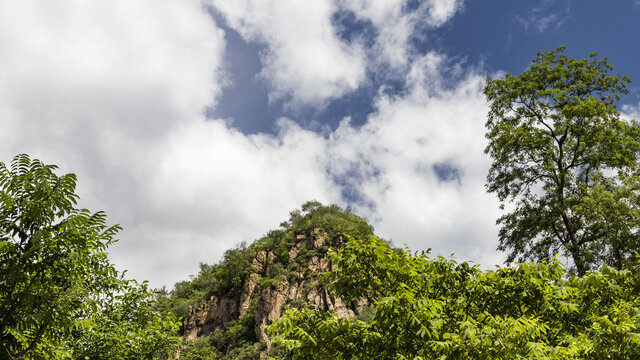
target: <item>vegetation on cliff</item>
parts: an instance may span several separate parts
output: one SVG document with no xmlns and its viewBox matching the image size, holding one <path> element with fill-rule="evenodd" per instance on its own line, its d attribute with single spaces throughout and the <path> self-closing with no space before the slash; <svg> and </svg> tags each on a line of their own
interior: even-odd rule
<svg viewBox="0 0 640 360">
<path fill-rule="evenodd" d="M 249 245 L 242 243 L 237 248 L 228 250 L 220 262 L 212 265 L 200 263 L 200 272 L 190 280 L 176 283 L 172 292 L 164 292 L 156 307 L 182 317 L 190 315 L 189 307 L 214 299 L 239 304 L 242 297 L 250 297 L 250 307 L 241 314 L 240 305 L 228 305 L 233 318 L 221 326 L 200 324 L 207 321 L 216 322 L 211 317 L 198 320 L 198 324 L 205 328 L 199 339 L 186 347 L 181 356 L 188 359 L 218 359 L 252 359 L 268 347 L 264 339 L 260 340 L 256 334 L 264 331 L 256 327 L 256 319 L 275 310 L 267 308 L 258 308 L 263 297 L 273 297 L 279 293 L 289 292 L 282 289 L 286 283 L 296 295 L 287 294 L 277 306 L 290 308 L 305 307 L 308 303 L 306 296 L 316 287 L 324 286 L 317 278 L 320 259 L 326 259 L 327 251 L 340 248 L 344 234 L 362 237 L 373 235 L 373 227 L 363 219 L 334 205 L 325 206 L 314 200 L 302 205 L 301 209 L 292 211 L 288 220 L 280 224 L 279 229 L 269 231 L 266 235 Z M 250 274 L 259 274 L 253 279 L 257 282 L 247 291 Z M 275 313 L 280 314 L 280 308 Z"/>
</svg>

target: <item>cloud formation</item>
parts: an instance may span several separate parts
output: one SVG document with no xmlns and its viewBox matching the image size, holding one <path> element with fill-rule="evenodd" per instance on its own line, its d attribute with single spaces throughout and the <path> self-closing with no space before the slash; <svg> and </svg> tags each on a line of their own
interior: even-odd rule
<svg viewBox="0 0 640 360">
<path fill-rule="evenodd" d="M 209 0 L 213 9 L 221 14 L 229 27 L 240 33 L 245 41 L 265 44 L 266 48 L 262 55 L 263 68 L 259 75 L 271 85 L 270 100 L 283 99 L 291 106 L 309 105 L 319 107 L 325 105 L 328 100 L 337 98 L 355 90 L 366 80 L 367 69 L 372 70 L 379 66 L 404 67 L 413 55 L 409 41 L 419 27 L 437 27 L 442 25 L 463 7 L 461 0 L 431 0 L 420 2 L 416 7 L 412 2 L 404 0 L 319 0 L 311 2 L 301 2 L 294 0 L 272 0 L 268 1 L 246 0 L 229 1 L 219 0 Z M 339 37 L 337 26 L 331 22 L 338 11 L 350 12 L 357 20 L 367 22 L 374 27 L 375 47 L 368 47 L 360 37 L 350 43 Z"/>
<path fill-rule="evenodd" d="M 623 104 L 621 108 L 622 118 L 629 120 L 634 119 L 638 121 L 640 121 L 640 102 L 634 105 L 624 104 Z"/>
<path fill-rule="evenodd" d="M 139 229 L 162 228 L 145 192 L 160 161 L 158 157 L 172 133 L 186 124 L 202 122 L 204 107 L 213 103 L 221 89 L 220 67 L 225 44 L 224 35 L 198 1 L 138 1 L 134 3 L 105 1 L 82 3 L 70 0 L 43 3 L 36 1 L 9 1 L 0 3 L 0 91 L 1 126 L 0 149 L 1 161 L 9 161 L 16 153 L 27 153 L 48 163 L 58 164 L 63 172 L 77 172 L 82 205 L 94 210 L 106 210 L 110 221 L 123 224 L 125 230 L 113 258 L 138 277 L 150 278 L 159 283 L 165 274 L 145 271 L 150 264 L 160 262 L 165 243 L 154 243 L 153 234 Z M 176 189 L 166 188 L 151 198 L 166 196 Z M 173 242 L 187 244 L 188 238 L 174 237 Z M 134 261 L 119 261 L 128 256 Z"/>
<path fill-rule="evenodd" d="M 7 145 L 16 142 L 26 147 L 33 146 L 45 151 L 74 153 L 81 142 L 93 153 L 91 159 L 119 162 L 111 153 L 119 153 L 128 145 L 152 144 L 170 133 L 179 119 L 189 119 L 200 115 L 205 106 L 214 102 L 221 89 L 219 70 L 224 47 L 223 35 L 197 1 L 174 0 L 156 4 L 152 1 L 140 1 L 132 4 L 104 1 L 85 3 L 61 1 L 44 5 L 36 1 L 12 1 L 0 3 L 0 46 L 5 50 L 0 53 L 0 63 L 3 70 L 0 76 L 0 107 L 11 115 L 3 118 L 3 125 L 13 128 L 17 133 L 2 132 Z M 76 140 L 54 142 L 71 136 Z M 51 139 L 43 143 L 41 137 Z"/>
<path fill-rule="evenodd" d="M 267 43 L 262 75 L 273 83 L 273 95 L 312 104 L 345 94 L 366 80 L 366 68 L 372 65 L 362 42 L 348 43 L 338 38 L 330 16 L 340 7 L 348 7 L 380 29 L 395 23 L 388 38 L 381 31 L 374 48 L 389 51 L 387 62 L 404 61 L 406 90 L 392 95 L 381 90 L 366 124 L 355 128 L 346 118 L 336 130 L 323 135 L 302 128 L 290 119 L 279 119 L 276 134 L 244 135 L 223 119 L 204 119 L 204 108 L 214 105 L 224 85 L 225 36 L 201 2 L 194 0 L 119 2 L 95 1 L 85 4 L 69 0 L 50 5 L 34 1 L 0 2 L 0 124 L 0 157 L 4 162 L 20 151 L 78 174 L 81 206 L 108 212 L 109 220 L 125 227 L 111 257 L 134 278 L 151 280 L 153 286 L 170 285 L 196 271 L 198 262 L 218 261 L 225 249 L 259 237 L 287 218 L 288 212 L 310 199 L 353 206 L 356 212 L 369 218 L 382 236 L 416 249 L 429 247 L 442 254 L 456 253 L 458 258 L 490 265 L 501 259 L 494 251 L 497 202 L 483 191 L 487 160 L 482 153 L 486 105 L 482 96 L 483 74 L 463 71 L 439 52 L 408 55 L 407 39 L 419 20 L 428 26 L 438 26 L 450 19 L 461 6 L 459 1 L 427 1 L 417 9 L 408 9 L 405 2 L 366 1 L 362 1 L 316 2 L 299 9 L 295 2 L 212 2 L 233 28 L 248 40 Z M 442 79 L 453 73 L 458 80 L 452 85 Z"/>
<path fill-rule="evenodd" d="M 536 7 L 532 8 L 525 16 L 516 15 L 515 19 L 527 32 L 532 31 L 539 34 L 543 33 L 548 30 L 551 31 L 557 30 L 563 27 L 566 22 L 570 19 L 570 1 L 565 2 L 556 2 L 548 0 L 540 0 Z"/>
<path fill-rule="evenodd" d="M 406 243 L 412 248 L 433 248 L 434 252 L 448 255 L 454 251 L 459 258 L 485 264 L 500 262 L 501 256 L 493 252 L 496 231 L 494 221 L 498 216 L 498 205 L 494 197 L 486 194 L 483 183 L 490 160 L 482 153 L 486 144 L 483 135 L 487 105 L 482 93 L 485 78 L 480 74 L 470 72 L 463 75 L 461 81 L 451 88 L 441 87 L 442 69 L 456 67 L 445 56 L 431 52 L 414 62 L 408 75 L 409 91 L 401 96 L 381 95 L 376 102 L 377 111 L 362 128 L 353 128 L 345 120 L 332 136 L 330 148 L 335 150 L 327 167 L 338 177 L 351 176 L 355 182 L 353 186 L 360 190 L 362 202 L 354 209 L 373 220 L 380 234 L 393 239 L 397 244 Z M 442 176 L 440 166 L 444 165 L 456 174 L 452 177 Z"/>
<path fill-rule="evenodd" d="M 456 0 L 432 0 L 420 2 L 416 5 L 404 0 L 340 0 L 339 3 L 342 8 L 353 12 L 357 18 L 370 21 L 377 31 L 376 44 L 371 50 L 375 61 L 384 65 L 389 65 L 393 68 L 404 67 L 412 58 L 412 51 L 409 39 L 416 34 L 416 30 L 424 26 L 433 28 L 441 26 L 454 16 L 462 7 L 462 1 Z"/>
<path fill-rule="evenodd" d="M 336 37 L 331 25 L 331 16 L 337 9 L 332 1 L 321 1 L 303 2 L 292 0 L 273 0 L 267 1 L 245 0 L 230 1 L 210 0 L 213 7 L 222 14 L 229 26 L 241 34 L 246 41 L 263 43 L 268 46 L 262 56 L 263 68 L 260 75 L 270 83 L 273 90 L 270 99 L 289 99 L 294 103 L 321 105 L 327 100 L 338 97 L 357 88 L 364 79 L 365 64 L 362 54 L 362 49 L 356 46 L 349 46 Z"/>
</svg>

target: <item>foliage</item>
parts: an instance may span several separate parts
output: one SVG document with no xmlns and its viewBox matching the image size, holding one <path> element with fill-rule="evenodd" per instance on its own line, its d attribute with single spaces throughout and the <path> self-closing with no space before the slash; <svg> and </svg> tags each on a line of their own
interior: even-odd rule
<svg viewBox="0 0 640 360">
<path fill-rule="evenodd" d="M 326 232 L 330 239 L 334 239 L 343 233 L 347 233 L 353 236 L 364 236 L 373 234 L 373 227 L 363 219 L 353 214 L 348 209 L 344 210 L 336 205 L 323 206 L 319 201 L 309 201 L 301 206 L 300 210 L 291 211 L 289 221 L 283 224 L 285 228 L 288 228 L 295 233 L 302 233 L 309 232 L 315 228 L 319 228 Z"/>
<path fill-rule="evenodd" d="M 214 279 L 221 281 L 221 283 L 217 289 L 214 288 L 209 290 L 209 295 L 219 295 L 230 292 L 235 295 L 239 294 L 241 288 L 245 279 L 251 270 L 251 256 L 249 252 L 244 245 L 236 249 L 231 249 L 226 251 L 222 263 L 215 267 L 215 275 Z"/>
<path fill-rule="evenodd" d="M 640 148 L 640 125 L 635 121 L 626 122 L 620 119 L 614 103 L 627 91 L 630 79 L 622 74 L 611 75 L 612 67 L 606 58 L 598 59 L 594 53 L 587 59 L 576 60 L 563 54 L 564 46 L 554 50 L 539 52 L 527 70 L 518 76 L 507 74 L 501 79 L 488 79 L 484 92 L 491 104 L 486 125 L 489 144 L 485 150 L 493 159 L 487 179 L 488 191 L 496 193 L 502 203 L 515 202 L 509 213 L 498 219 L 500 250 L 509 250 L 507 262 L 547 259 L 558 253 L 571 257 L 578 275 L 606 264 L 619 267 L 629 262 L 635 250 L 639 250 L 638 237 L 640 213 L 637 191 L 640 186 L 638 155 Z"/>
<path fill-rule="evenodd" d="M 213 340 L 214 345 L 221 351 L 226 352 L 232 348 L 239 348 L 249 343 L 253 344 L 256 340 L 254 329 L 255 321 L 251 313 L 241 319 L 230 321 L 224 325 L 223 331 L 219 331 L 214 335 Z"/>
<path fill-rule="evenodd" d="M 407 249 L 399 253 L 372 235 L 364 239 L 353 238 L 337 253 L 332 253 L 331 258 L 339 266 L 337 271 L 327 275 L 335 295 L 348 300 L 366 298 L 374 311 L 361 318 L 337 318 L 334 314 L 317 311 L 311 308 L 290 310 L 267 329 L 280 352 L 276 358 L 291 359 L 563 359 L 571 358 L 592 359 L 614 358 L 619 359 L 634 359 L 640 357 L 640 268 L 637 264 L 630 270 L 619 270 L 606 266 L 599 272 L 568 278 L 562 265 L 555 258 L 547 263 L 519 264 L 515 266 L 484 272 L 473 266 L 442 258 L 429 259 L 424 251 L 413 254 Z"/>
<path fill-rule="evenodd" d="M 189 360 L 220 360 L 224 359 L 231 360 L 254 360 L 260 358 L 260 353 L 265 347 L 265 343 L 255 342 L 244 342 L 231 348 L 226 355 L 222 352 L 219 351 L 215 345 L 216 340 L 215 337 L 201 337 L 192 342 L 185 343 L 184 347 L 180 352 L 180 359 Z"/>
<path fill-rule="evenodd" d="M 17 155 L 9 167 L 0 162 L 0 345 L 0 358 L 25 359 L 44 359 L 75 358 L 84 352 L 89 353 L 107 343 L 117 350 L 109 355 L 110 359 L 132 358 L 116 349 L 127 347 L 131 354 L 168 355 L 177 344 L 174 322 L 170 316 L 163 316 L 151 311 L 148 302 L 152 295 L 144 284 L 140 286 L 122 279 L 107 258 L 106 249 L 114 240 L 120 226 L 107 226 L 105 213 L 75 208 L 78 197 L 75 193 L 76 179 L 74 174 L 55 175 L 55 165 L 46 165 L 25 155 Z M 132 334 L 144 336 L 146 341 L 135 342 L 128 337 Z M 147 343 L 158 343 L 157 349 L 150 349 Z M 91 358 L 104 358 L 108 353 L 102 353 Z"/>
<path fill-rule="evenodd" d="M 177 316 L 186 316 L 188 306 L 207 299 L 211 296 L 238 296 L 244 282 L 251 270 L 251 262 L 259 251 L 272 252 L 275 256 L 275 263 L 271 264 L 271 273 L 261 279 L 263 287 L 271 286 L 291 277 L 302 267 L 306 267 L 310 258 L 319 254 L 317 250 L 304 246 L 300 248 L 295 262 L 289 263 L 288 252 L 297 240 L 296 236 L 302 234 L 311 235 L 316 228 L 326 232 L 327 244 L 321 251 L 326 252 L 330 246 L 339 246 L 339 238 L 343 232 L 357 236 L 365 236 L 373 234 L 373 228 L 363 219 L 335 205 L 325 206 L 316 201 L 308 201 L 299 210 L 291 211 L 289 220 L 281 224 L 281 228 L 269 231 L 266 235 L 249 245 L 242 243 L 237 248 L 226 251 L 221 262 L 212 265 L 200 264 L 200 272 L 189 281 L 177 282 L 170 294 L 160 298 L 158 308 L 171 312 Z"/>
<path fill-rule="evenodd" d="M 301 210 L 291 211 L 289 220 L 282 223 L 279 229 L 269 231 L 266 235 L 249 245 L 243 243 L 239 247 L 226 251 L 221 262 L 212 265 L 200 264 L 200 272 L 190 280 L 176 283 L 173 290 L 160 296 L 156 305 L 156 309 L 163 312 L 170 312 L 178 316 L 185 316 L 189 306 L 213 296 L 238 299 L 245 280 L 252 270 L 251 263 L 260 250 L 270 255 L 265 261 L 266 269 L 262 274 L 258 286 L 262 288 L 275 287 L 286 281 L 294 281 L 299 278 L 300 272 L 308 271 L 309 260 L 314 256 L 324 255 L 328 249 L 340 246 L 342 233 L 348 233 L 357 236 L 367 236 L 373 234 L 373 228 L 363 219 L 335 205 L 325 206 L 315 200 L 302 205 Z M 255 359 L 264 346 L 256 341 L 253 316 L 247 316 L 242 319 L 229 322 L 224 327 L 213 334 L 207 346 L 212 346 L 222 359 Z M 319 249 L 313 248 L 308 240 L 319 234 L 323 235 L 326 243 Z M 298 242 L 300 246 L 295 261 L 289 262 L 289 251 Z M 198 350 L 191 344 L 185 351 L 194 359 L 198 351 L 208 351 L 200 344 L 202 349 Z M 292 307 L 303 306 L 304 302 L 296 302 Z M 317 282 L 308 282 L 308 286 L 313 286 Z"/>
<path fill-rule="evenodd" d="M 223 358 L 223 355 L 213 346 L 209 337 L 201 337 L 192 342 L 186 342 L 183 348 L 180 352 L 180 359 L 189 360 L 218 360 Z"/>
<path fill-rule="evenodd" d="M 161 316 L 153 310 L 154 300 L 147 288 L 147 283 L 140 284 L 132 281 L 123 281 L 122 285 L 117 292 L 104 293 L 100 302 L 101 305 L 99 311 L 82 320 L 82 325 L 73 331 L 69 345 L 73 351 L 73 357 L 79 359 L 163 359 L 177 350 L 180 341 L 176 335 L 179 328 L 174 316 L 168 315 Z"/>
<path fill-rule="evenodd" d="M 186 342 L 180 352 L 180 359 L 195 360 L 251 360 L 258 359 L 261 351 L 265 349 L 265 343 L 257 341 L 255 337 L 253 316 L 245 316 L 244 318 L 227 322 L 223 328 L 218 330 L 212 335 L 208 337 L 199 337 L 193 342 Z"/>
</svg>

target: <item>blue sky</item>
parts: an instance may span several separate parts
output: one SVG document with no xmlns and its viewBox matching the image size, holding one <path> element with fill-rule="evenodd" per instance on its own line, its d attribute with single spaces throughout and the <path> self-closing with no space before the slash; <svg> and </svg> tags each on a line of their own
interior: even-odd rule
<svg viewBox="0 0 640 360">
<path fill-rule="evenodd" d="M 477 66 L 490 73 L 504 71 L 516 74 L 526 68 L 537 51 L 553 49 L 558 46 L 567 45 L 566 53 L 577 58 L 585 57 L 592 52 L 608 57 L 618 71 L 640 80 L 640 72 L 637 65 L 638 47 L 632 34 L 640 34 L 640 5 L 633 1 L 620 1 L 611 6 L 598 0 L 574 1 L 520 1 L 496 0 L 488 2 L 467 1 L 461 10 L 444 25 L 436 29 L 424 39 L 415 39 L 416 50 L 424 53 L 434 48 L 470 66 Z M 260 43 L 246 41 L 235 31 L 226 25 L 223 17 L 212 8 L 212 14 L 226 31 L 228 44 L 227 53 L 232 84 L 224 90 L 218 105 L 210 110 L 209 116 L 233 118 L 235 127 L 246 133 L 271 132 L 275 130 L 274 123 L 278 117 L 288 116 L 311 128 L 317 127 L 318 123 L 335 128 L 342 118 L 350 116 L 355 124 L 365 123 L 368 114 L 376 110 L 372 107 L 378 88 L 397 79 L 389 79 L 379 74 L 371 74 L 370 82 L 322 107 L 291 111 L 283 108 L 283 101 L 268 101 L 269 84 L 257 76 L 261 69 L 260 54 L 266 48 Z M 354 37 L 375 32 L 370 23 L 358 20 L 352 11 L 334 14 L 334 24 L 342 39 L 347 42 Z M 636 106 L 640 99 L 640 84 L 631 83 L 631 94 L 621 102 Z M 403 85 L 399 82 L 391 84 L 397 91 Z"/>
<path fill-rule="evenodd" d="M 500 215 L 497 200 L 483 189 L 490 160 L 484 154 L 484 123 L 488 105 L 482 93 L 486 77 L 523 71 L 538 51 L 566 45 L 568 55 L 581 58 L 595 51 L 611 60 L 615 71 L 632 76 L 631 93 L 618 104 L 626 119 L 640 119 L 640 71 L 637 66 L 640 4 L 637 0 L 609 2 L 598 1 L 330 0 L 245 0 L 35 1 L 0 1 L 0 161 L 7 162 L 17 153 L 26 153 L 78 175 L 81 206 L 102 211 L 124 228 L 110 255 L 116 264 L 137 279 L 149 279 L 154 286 L 170 285 L 198 271 L 198 263 L 218 261 L 226 249 L 259 237 L 287 218 L 289 212 L 311 199 L 348 206 L 371 221 L 379 235 L 415 249 L 427 249 L 490 267 L 503 261 L 504 255 L 497 251 L 495 219 Z"/>
</svg>

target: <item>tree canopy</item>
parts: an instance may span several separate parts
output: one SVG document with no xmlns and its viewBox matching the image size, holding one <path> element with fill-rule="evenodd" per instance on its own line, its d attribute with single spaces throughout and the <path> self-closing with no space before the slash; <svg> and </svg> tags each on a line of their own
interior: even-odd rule
<svg viewBox="0 0 640 360">
<path fill-rule="evenodd" d="M 440 257 L 429 259 L 427 252 L 395 251 L 373 235 L 366 238 L 353 238 L 338 252 L 332 253 L 331 258 L 338 270 L 326 275 L 333 295 L 348 300 L 366 299 L 369 307 L 356 318 L 337 318 L 335 314 L 318 311 L 312 308 L 290 310 L 268 328 L 280 354 L 273 355 L 281 359 L 536 359 L 606 359 L 634 359 L 640 357 L 640 269 L 637 265 L 629 270 L 619 270 L 606 266 L 599 272 L 568 279 L 562 264 L 556 259 L 546 262 L 518 265 L 484 272 L 473 266 Z"/>
<path fill-rule="evenodd" d="M 178 325 L 172 315 L 162 316 L 151 309 L 152 294 L 146 286 L 123 278 L 108 260 L 106 250 L 114 241 L 120 226 L 107 226 L 105 213 L 75 208 L 79 196 L 75 195 L 76 179 L 74 174 L 56 175 L 56 166 L 44 164 L 25 155 L 17 155 L 9 167 L 0 162 L 0 359 L 64 359 L 68 358 L 115 359 L 137 359 L 165 356 L 172 353 L 178 344 L 177 329 Z"/>
<path fill-rule="evenodd" d="M 628 94 L 627 87 L 631 80 L 622 74 L 612 74 L 612 67 L 606 58 L 600 59 L 594 53 L 587 59 L 575 59 L 564 54 L 564 47 L 539 52 L 527 70 L 517 76 L 508 73 L 502 78 L 488 79 L 484 92 L 491 105 L 486 125 L 489 143 L 485 150 L 493 159 L 487 179 L 487 191 L 495 193 L 510 212 L 496 220 L 500 226 L 498 249 L 508 251 L 507 262 L 548 259 L 559 253 L 571 259 L 575 271 L 581 275 L 604 264 L 620 267 L 631 260 L 635 251 L 639 250 L 640 204 L 638 193 L 640 186 L 638 155 L 640 148 L 640 127 L 636 121 L 621 120 L 615 104 L 622 94 Z"/>
</svg>

